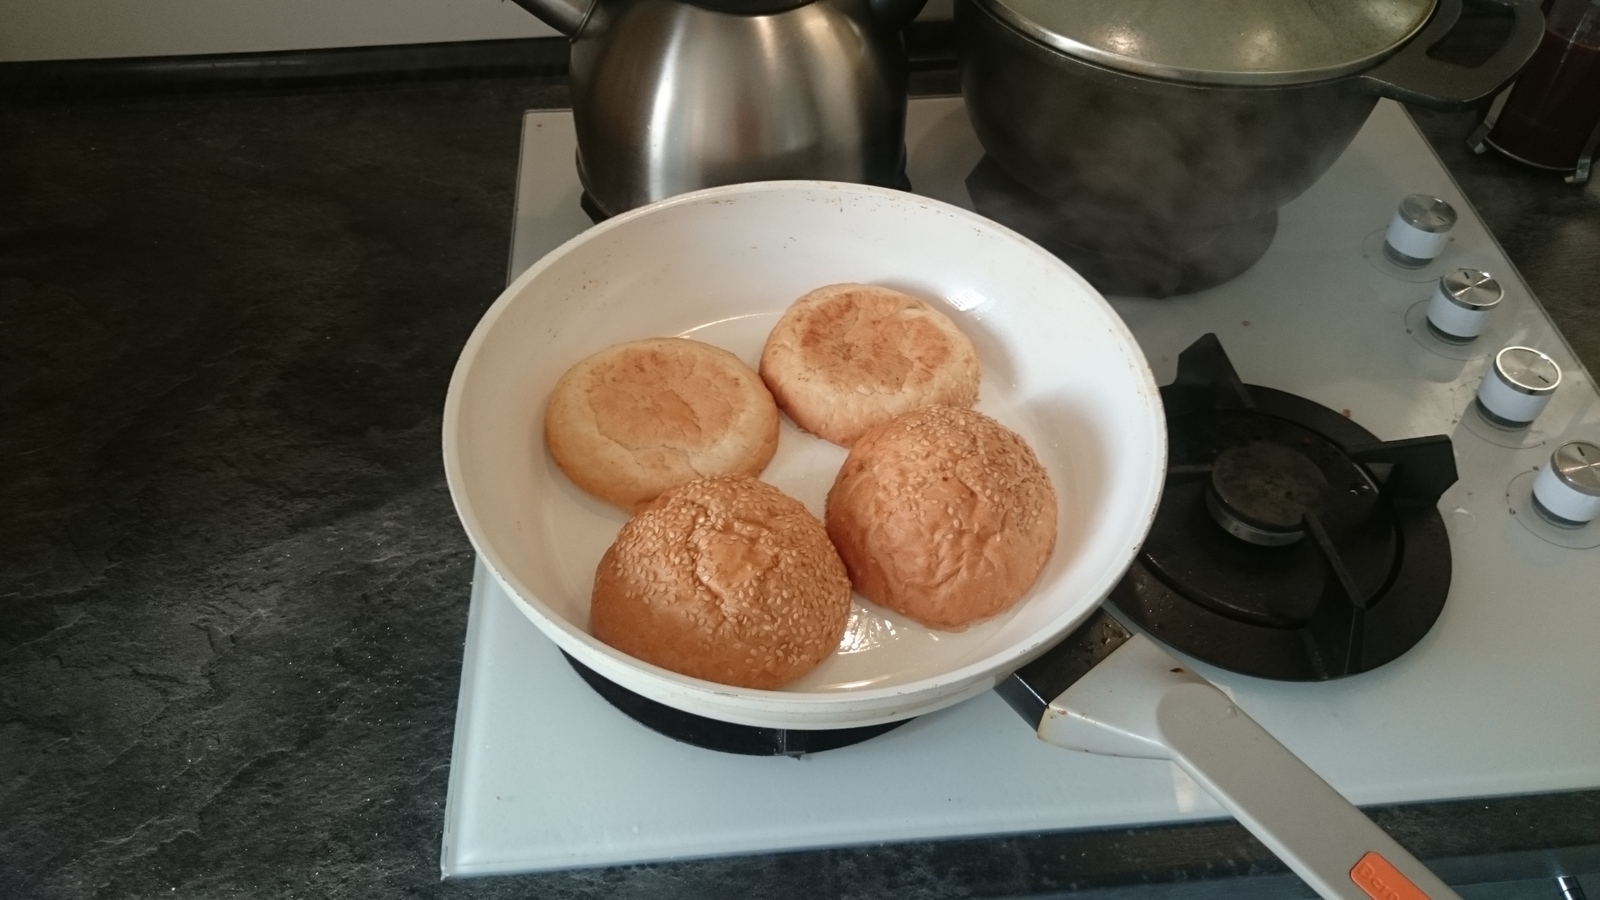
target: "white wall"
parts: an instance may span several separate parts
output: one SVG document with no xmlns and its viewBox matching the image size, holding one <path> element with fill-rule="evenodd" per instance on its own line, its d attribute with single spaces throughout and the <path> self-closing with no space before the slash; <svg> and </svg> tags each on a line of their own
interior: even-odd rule
<svg viewBox="0 0 1600 900">
<path fill-rule="evenodd" d="M 551 36 L 557 33 L 509 0 L 0 0 L 0 61 L 13 61 L 206 54 Z M 950 18 L 951 0 L 929 0 L 921 19 Z"/>
<path fill-rule="evenodd" d="M 555 35 L 554 31 L 508 0 L 0 0 L 0 61 L 181 55 L 456 41 Z"/>
</svg>

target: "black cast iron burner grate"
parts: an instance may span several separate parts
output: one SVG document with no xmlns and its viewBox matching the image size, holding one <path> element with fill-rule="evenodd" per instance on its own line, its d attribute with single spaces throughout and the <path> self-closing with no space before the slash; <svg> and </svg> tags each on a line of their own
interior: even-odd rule
<svg viewBox="0 0 1600 900">
<path fill-rule="evenodd" d="M 1283 680 L 1324 680 L 1368 671 L 1393 660 L 1415 645 L 1436 621 L 1449 591 L 1452 565 L 1448 537 L 1436 503 L 1457 477 L 1452 446 L 1446 435 L 1383 442 L 1342 414 L 1290 393 L 1242 383 L 1215 335 L 1207 334 L 1181 353 L 1175 380 L 1161 389 L 1169 430 L 1169 465 L 1166 487 L 1147 542 L 1111 598 L 1117 607 L 1157 638 L 1203 661 L 1244 674 Z"/>
</svg>

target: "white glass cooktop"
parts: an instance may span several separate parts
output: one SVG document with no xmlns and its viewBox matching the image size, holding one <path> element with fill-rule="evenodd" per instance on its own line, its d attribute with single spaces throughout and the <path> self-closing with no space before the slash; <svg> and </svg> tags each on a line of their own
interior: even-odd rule
<svg viewBox="0 0 1600 900">
<path fill-rule="evenodd" d="M 1406 656 L 1373 672 L 1325 684 L 1276 683 L 1195 666 L 1357 805 L 1600 787 L 1600 668 L 1589 663 L 1600 624 L 1600 526 L 1565 534 L 1528 519 L 1525 495 L 1533 473 L 1562 439 L 1600 440 L 1600 394 L 1401 108 L 1383 100 L 1355 142 L 1316 186 L 1282 210 L 1274 246 L 1250 271 L 1221 287 L 1172 301 L 1111 299 L 1141 342 L 1160 383 L 1172 380 L 1177 353 L 1205 332 L 1216 332 L 1244 381 L 1290 391 L 1342 411 L 1384 440 L 1445 433 L 1453 438 L 1461 480 L 1440 501 L 1455 555 L 1451 596 L 1435 628 Z M 636 725 L 594 694 L 480 567 L 472 593 L 441 860 L 445 877 L 533 871 L 901 840 L 1032 832 L 1221 817 L 1221 807 L 1168 762 L 1094 757 L 1045 745 L 991 692 L 864 743 L 799 759 L 731 756 L 683 745 Z M 557 110 L 526 114 L 510 277 L 589 224 L 579 206 L 571 115 Z M 1512 342 L 1541 348 L 1562 366 L 1566 379 L 1533 430 L 1520 436 L 1492 431 L 1467 410 L 1492 351 Z M 908 123 L 909 175 L 917 192 L 970 208 L 962 179 L 982 154 L 958 98 L 913 100 Z M 1466 352 L 1437 344 L 1413 327 L 1439 273 L 1459 265 L 1487 269 L 1508 292 L 1485 337 Z M 1381 234 L 1401 197 L 1419 191 L 1443 197 L 1462 213 L 1443 257 L 1422 272 L 1403 272 L 1381 261 Z"/>
</svg>

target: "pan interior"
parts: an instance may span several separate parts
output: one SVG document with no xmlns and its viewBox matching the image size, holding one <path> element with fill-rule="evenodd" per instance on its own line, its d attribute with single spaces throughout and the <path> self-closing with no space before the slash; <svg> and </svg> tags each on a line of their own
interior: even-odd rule
<svg viewBox="0 0 1600 900">
<path fill-rule="evenodd" d="M 1016 235 L 962 210 L 892 191 L 815 182 L 786 182 L 700 192 L 608 222 L 553 252 L 506 290 L 469 341 L 452 384 L 445 425 L 446 463 L 457 508 L 476 548 L 533 621 L 567 651 L 600 670 L 726 695 L 740 690 L 707 685 L 633 661 L 588 637 L 588 600 L 596 563 L 627 517 L 574 487 L 546 455 L 541 432 L 545 397 L 563 370 L 613 342 L 677 334 L 725 347 L 755 368 L 767 333 L 790 302 L 813 288 L 845 280 L 881 284 L 920 296 L 947 311 L 974 341 L 984 370 L 978 408 L 1022 434 L 1039 454 L 1058 491 L 1060 532 L 1057 547 L 1033 591 L 1009 612 L 959 633 L 932 631 L 858 598 L 838 653 L 780 694 L 828 699 L 886 691 L 934 691 L 958 699 L 959 685 L 1001 674 L 1085 616 L 1102 600 L 1142 539 L 1158 497 L 1165 450 L 1159 399 L 1139 349 L 1102 298 L 1066 266 Z M 777 455 L 762 477 L 805 503 L 816 515 L 846 451 L 800 431 L 785 419 Z"/>
</svg>

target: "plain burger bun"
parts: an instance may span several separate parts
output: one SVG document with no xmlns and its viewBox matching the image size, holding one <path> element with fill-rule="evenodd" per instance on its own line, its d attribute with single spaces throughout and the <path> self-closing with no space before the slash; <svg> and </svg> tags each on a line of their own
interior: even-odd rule
<svg viewBox="0 0 1600 900">
<path fill-rule="evenodd" d="M 1019 436 L 988 417 L 969 409 L 941 406 L 913 411 L 867 433 L 855 444 L 827 496 L 826 528 L 845 564 L 856 591 L 869 600 L 935 629 L 958 630 L 1010 608 L 1034 583 L 1053 549 L 1057 531 L 1057 500 L 1049 478 L 1030 447 Z"/>
<path fill-rule="evenodd" d="M 596 638 L 631 656 L 681 674 L 739 687 L 775 689 L 803 676 L 837 649 L 851 606 L 851 588 L 846 572 L 820 521 L 799 502 L 766 483 L 740 475 L 698 479 L 668 492 L 628 521 L 598 565 L 591 602 L 591 631 Z"/>
<path fill-rule="evenodd" d="M 757 373 L 730 352 L 686 338 L 657 338 L 615 345 L 584 359 L 561 376 L 550 397 L 544 424 L 545 443 L 556 464 L 580 489 L 632 512 L 668 489 L 702 476 L 717 474 L 758 475 L 772 458 L 778 443 L 779 417 L 773 400 Z"/>
<path fill-rule="evenodd" d="M 802 429 L 849 448 L 865 431 L 907 411 L 934 404 L 968 407 L 976 401 L 980 375 L 978 357 L 970 340 L 948 317 L 919 298 L 879 286 L 848 283 L 819 288 L 794 301 L 769 335 L 761 356 L 760 373 L 780 407 Z"/>
</svg>

